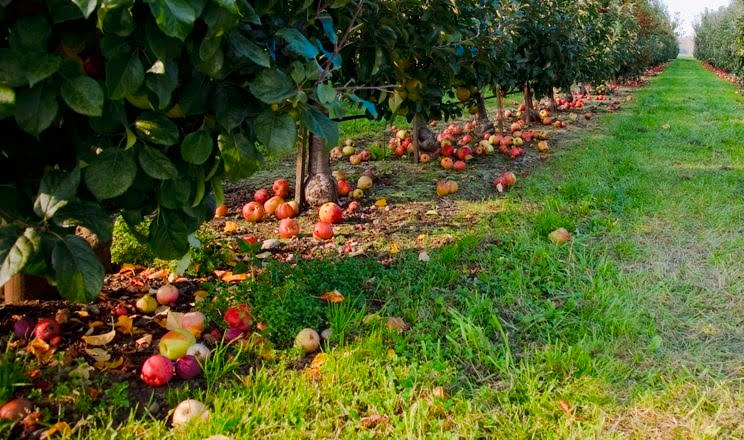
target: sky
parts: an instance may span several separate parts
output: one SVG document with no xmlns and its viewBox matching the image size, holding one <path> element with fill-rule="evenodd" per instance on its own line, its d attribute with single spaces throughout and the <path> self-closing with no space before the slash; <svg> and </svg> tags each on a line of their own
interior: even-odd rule
<svg viewBox="0 0 744 440">
<path fill-rule="evenodd" d="M 693 35 L 693 28 L 692 26 L 696 19 L 706 8 L 715 10 L 722 6 L 730 4 L 732 0 L 663 0 L 673 17 L 678 13 L 681 23 L 680 33 L 684 35 Z"/>
</svg>

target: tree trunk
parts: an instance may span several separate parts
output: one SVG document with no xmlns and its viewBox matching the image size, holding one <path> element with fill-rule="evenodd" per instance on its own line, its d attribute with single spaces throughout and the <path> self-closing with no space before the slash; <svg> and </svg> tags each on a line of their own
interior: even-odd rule
<svg viewBox="0 0 744 440">
<path fill-rule="evenodd" d="M 496 90 L 497 99 L 498 105 L 498 120 L 500 133 L 503 134 L 505 133 L 505 123 L 504 119 L 505 119 L 504 113 L 503 98 L 502 90 L 500 85 L 497 85 Z"/>
<path fill-rule="evenodd" d="M 412 120 L 412 136 L 414 152 L 414 161 L 418 163 L 420 152 L 434 153 L 439 148 L 439 144 L 433 132 L 427 127 L 426 122 L 422 116 L 417 113 Z"/>
<path fill-rule="evenodd" d="M 304 184 L 308 171 L 308 150 L 307 145 L 308 139 L 307 130 L 303 128 L 300 128 L 296 148 L 297 148 L 296 157 L 295 195 L 294 200 L 300 208 L 304 203 Z"/>
<path fill-rule="evenodd" d="M 475 95 L 476 104 L 478 109 L 476 120 L 476 131 L 479 135 L 481 138 L 486 132 L 493 133 L 494 126 L 491 122 L 488 117 L 485 101 L 480 90 Z"/>
<path fill-rule="evenodd" d="M 580 83 L 578 93 L 584 97 L 586 96 L 587 92 L 586 86 L 582 83 Z"/>
<path fill-rule="evenodd" d="M 551 85 L 548 90 L 549 108 L 551 112 L 552 113 L 558 112 L 557 111 L 557 104 L 555 98 L 555 94 L 554 89 Z"/>
<path fill-rule="evenodd" d="M 527 124 L 531 124 L 534 111 L 534 107 L 532 99 L 532 92 L 528 82 L 525 82 L 523 92 L 524 96 L 525 108 L 526 106 L 524 119 Z"/>
<path fill-rule="evenodd" d="M 328 202 L 338 203 L 337 186 L 337 182 L 331 173 L 330 162 L 330 157 L 325 147 L 326 142 L 323 138 L 310 134 L 309 136 L 308 175 L 304 187 L 304 193 L 305 201 L 312 207 L 316 207 Z"/>
<path fill-rule="evenodd" d="M 421 148 L 420 131 L 423 125 L 422 119 L 418 113 L 416 113 L 413 118 L 412 123 L 412 128 L 413 154 L 413 163 L 419 163 L 420 154 Z"/>
<path fill-rule="evenodd" d="M 4 286 L 4 300 L 6 304 L 19 304 L 25 301 L 34 300 L 49 300 L 60 299 L 58 292 L 42 278 L 21 274 L 16 274 L 10 278 Z"/>
</svg>

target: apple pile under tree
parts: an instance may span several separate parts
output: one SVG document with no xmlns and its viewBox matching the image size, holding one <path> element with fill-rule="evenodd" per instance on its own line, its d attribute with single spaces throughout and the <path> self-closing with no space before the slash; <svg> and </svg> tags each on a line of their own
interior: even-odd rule
<svg viewBox="0 0 744 440">
<path fill-rule="evenodd" d="M 500 2 L 381 1 L 372 3 L 352 0 L 288 2 L 133 0 L 110 2 L 70 0 L 0 1 L 0 125 L 6 135 L 0 150 L 0 283 L 22 288 L 5 297 L 29 293 L 18 274 L 44 278 L 66 299 L 87 303 L 101 290 L 113 218 L 120 215 L 133 228 L 147 220 L 150 226 L 140 237 L 159 258 L 180 259 L 195 242 L 193 233 L 223 201 L 223 181 L 242 179 L 261 167 L 261 151 L 273 154 L 298 146 L 294 209 L 337 201 L 337 183 L 331 174 L 327 149 L 338 142 L 338 121 L 349 107 L 370 119 L 405 115 L 412 123 L 414 161 L 422 150 L 435 151 L 438 146 L 424 122 L 457 116 L 465 109 L 478 114 L 479 131 L 490 127 L 482 113 L 487 88 L 500 97 L 511 90 L 524 90 L 527 108 L 523 119 L 530 122 L 533 92 L 551 95 L 554 88 L 578 82 L 601 82 L 620 75 L 633 75 L 676 55 L 673 27 L 662 9 L 654 1 L 567 0 Z"/>
</svg>

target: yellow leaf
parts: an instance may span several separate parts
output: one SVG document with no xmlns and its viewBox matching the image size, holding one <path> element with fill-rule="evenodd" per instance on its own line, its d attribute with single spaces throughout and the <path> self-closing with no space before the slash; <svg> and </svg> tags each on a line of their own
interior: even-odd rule
<svg viewBox="0 0 744 440">
<path fill-rule="evenodd" d="M 93 357 L 96 362 L 105 362 L 111 359 L 111 354 L 107 351 L 101 348 L 84 348 L 85 352 L 92 357 Z"/>
<path fill-rule="evenodd" d="M 338 303 L 343 302 L 345 298 L 343 294 L 341 294 L 338 290 L 334 290 L 332 291 L 326 292 L 321 295 L 320 298 L 321 299 L 328 302 L 333 303 Z"/>
<path fill-rule="evenodd" d="M 246 273 L 240 274 L 234 274 L 231 272 L 227 272 L 221 277 L 222 281 L 230 283 L 231 282 L 239 282 L 244 280 L 248 278 L 250 275 Z"/>
<path fill-rule="evenodd" d="M 397 243 L 393 243 L 390 248 L 390 253 L 395 254 L 400 252 L 400 249 Z"/>
<path fill-rule="evenodd" d="M 149 347 L 151 345 L 153 336 L 151 336 L 153 335 L 148 333 L 141 337 L 135 341 L 136 347 L 141 349 Z"/>
<path fill-rule="evenodd" d="M 106 325 L 101 321 L 93 321 L 88 324 L 88 327 L 91 329 L 97 328 Z"/>
<path fill-rule="evenodd" d="M 122 265 L 121 269 L 119 270 L 118 274 L 123 274 L 129 272 L 133 275 L 135 274 L 135 266 L 132 264 L 127 263 Z"/>
<path fill-rule="evenodd" d="M 233 233 L 237 231 L 238 229 L 238 225 L 236 222 L 230 221 L 226 221 L 223 231 L 225 233 Z"/>
<path fill-rule="evenodd" d="M 119 367 L 123 364 L 124 360 L 122 356 L 116 359 L 116 360 L 108 362 L 95 362 L 94 365 L 97 368 L 103 370 L 108 370 L 115 369 Z"/>
<path fill-rule="evenodd" d="M 383 207 L 387 206 L 387 202 L 385 198 L 381 198 L 376 201 L 375 204 L 376 207 Z"/>
<path fill-rule="evenodd" d="M 184 313 L 176 312 L 169 310 L 167 314 L 167 320 L 166 318 L 165 328 L 169 330 L 174 330 L 182 328 L 182 322 Z"/>
<path fill-rule="evenodd" d="M 43 439 L 47 439 L 58 433 L 63 437 L 69 436 L 72 432 L 71 428 L 66 422 L 62 421 L 54 424 L 48 429 L 42 433 L 41 438 Z"/>
<path fill-rule="evenodd" d="M 158 279 L 163 279 L 168 277 L 169 273 L 170 272 L 166 269 L 162 269 L 154 272 L 147 277 L 147 278 L 151 280 Z"/>
<path fill-rule="evenodd" d="M 48 363 L 51 360 L 54 353 L 54 349 L 48 344 L 40 339 L 36 338 L 26 346 L 26 350 L 30 353 L 35 356 L 38 361 L 42 364 Z"/>
<path fill-rule="evenodd" d="M 120 315 L 115 325 L 116 329 L 125 334 L 132 335 L 133 324 L 133 320 L 129 316 L 125 315 Z"/>
<path fill-rule="evenodd" d="M 86 336 L 81 336 L 85 343 L 89 345 L 98 346 L 105 345 L 111 342 L 115 338 L 116 334 L 116 330 L 110 330 L 112 331 L 102 334 L 98 335 Z"/>
</svg>

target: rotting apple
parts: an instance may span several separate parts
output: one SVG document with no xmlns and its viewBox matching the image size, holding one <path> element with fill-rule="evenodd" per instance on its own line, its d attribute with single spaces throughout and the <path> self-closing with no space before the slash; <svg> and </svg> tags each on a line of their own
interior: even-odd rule
<svg viewBox="0 0 744 440">
<path fill-rule="evenodd" d="M 318 240 L 328 240 L 334 237 L 334 233 L 333 228 L 330 223 L 323 222 L 319 222 L 315 224 L 313 231 L 313 237 Z"/>
<path fill-rule="evenodd" d="M 0 419 L 14 421 L 20 420 L 24 418 L 33 411 L 33 403 L 29 400 L 25 398 L 16 398 L 5 403 L 0 409 Z"/>
<path fill-rule="evenodd" d="M 193 399 L 188 399 L 179 403 L 174 410 L 171 422 L 175 428 L 182 428 L 193 422 L 205 422 L 209 419 L 210 414 L 206 406 L 202 403 Z"/>
<path fill-rule="evenodd" d="M 309 328 L 305 328 L 298 333 L 295 338 L 294 342 L 294 346 L 302 349 L 307 353 L 311 353 L 317 351 L 320 345 L 320 337 L 318 333 L 313 329 Z"/>
<path fill-rule="evenodd" d="M 52 319 L 40 319 L 34 329 L 34 336 L 39 339 L 48 342 L 57 337 L 61 335 L 61 329 L 59 324 L 56 320 Z"/>
<path fill-rule="evenodd" d="M 278 227 L 278 235 L 283 239 L 290 239 L 295 237 L 299 234 L 300 230 L 300 226 L 298 222 L 291 218 L 286 218 L 281 220 Z"/>
<path fill-rule="evenodd" d="M 242 215 L 245 220 L 249 222 L 257 222 L 263 219 L 266 212 L 264 206 L 257 202 L 253 201 L 244 205 L 242 209 Z"/>
<path fill-rule="evenodd" d="M 351 201 L 347 207 L 346 211 L 351 214 L 358 212 L 361 208 L 361 204 L 357 201 Z"/>
<path fill-rule="evenodd" d="M 343 219 L 343 212 L 341 208 L 335 202 L 329 202 L 322 205 L 319 210 L 319 218 L 321 222 L 335 224 L 340 223 Z"/>
<path fill-rule="evenodd" d="M 570 232 L 566 228 L 561 227 L 551 232 L 548 237 L 553 243 L 558 244 L 562 244 L 567 242 L 571 240 L 572 236 Z"/>
<path fill-rule="evenodd" d="M 189 380 L 194 378 L 200 375 L 202 371 L 201 366 L 199 362 L 195 356 L 186 354 L 178 359 L 175 364 L 175 369 L 176 375 L 180 378 L 184 380 Z"/>
</svg>

